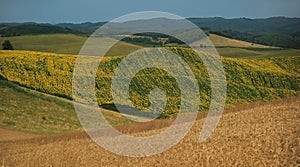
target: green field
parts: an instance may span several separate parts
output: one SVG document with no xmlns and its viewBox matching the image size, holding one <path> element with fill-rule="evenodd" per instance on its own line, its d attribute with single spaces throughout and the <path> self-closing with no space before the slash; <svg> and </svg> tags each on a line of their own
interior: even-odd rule
<svg viewBox="0 0 300 167">
<path fill-rule="evenodd" d="M 41 134 L 53 134 L 70 133 L 83 130 L 77 118 L 72 101 L 54 96 L 49 95 L 38 92 L 33 90 L 27 89 L 9 81 L 4 80 L 0 79 L 0 99 L 1 103 L 0 110 L 0 127 L 8 129 L 18 130 L 26 132 Z M 112 111 L 106 110 L 102 110 L 106 118 L 111 124 L 112 126 L 117 127 L 125 125 L 130 123 L 131 121 L 120 115 Z"/>
<path fill-rule="evenodd" d="M 0 38 L 0 43 L 3 43 L 3 41 L 9 39 L 12 44 L 16 50 L 24 50 L 39 51 L 48 52 L 70 54 L 76 54 L 80 51 L 80 47 L 78 47 L 83 45 L 87 38 L 88 37 L 69 34 L 51 34 L 49 35 L 28 35 L 12 37 L 4 37 Z"/>
<path fill-rule="evenodd" d="M 70 132 L 80 130 L 80 124 L 77 119 L 73 108 L 73 104 L 65 100 L 62 100 L 56 97 L 52 97 L 44 94 L 28 90 L 21 87 L 8 81 L 0 80 L 0 95 L 1 102 L 0 111 L 0 126 L 5 128 L 19 130 L 36 133 L 49 134 L 66 132 Z"/>
<path fill-rule="evenodd" d="M 225 57 L 242 58 L 262 58 L 281 57 L 296 56 L 300 56 L 300 50 L 296 49 L 275 48 L 250 48 L 232 47 L 218 47 L 216 48 L 220 55 Z"/>
<path fill-rule="evenodd" d="M 88 38 L 87 36 L 83 36 L 70 34 L 50 34 L 48 35 L 28 35 L 12 37 L 0 37 L 0 41 L 1 45 L 5 40 L 10 40 L 15 50 L 21 50 L 36 51 L 56 53 L 67 54 L 72 54 L 77 55 L 84 44 L 85 42 Z M 118 55 L 124 55 L 132 52 L 133 51 L 142 47 L 137 45 L 131 44 L 124 42 L 119 42 L 110 50 L 111 51 L 106 54 L 111 56 Z"/>
</svg>

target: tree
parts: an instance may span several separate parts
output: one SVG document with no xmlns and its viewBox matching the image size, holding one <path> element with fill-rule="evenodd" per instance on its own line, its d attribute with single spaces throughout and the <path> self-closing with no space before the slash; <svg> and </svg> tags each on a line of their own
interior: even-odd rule
<svg viewBox="0 0 300 167">
<path fill-rule="evenodd" d="M 13 46 L 12 45 L 9 40 L 5 40 L 3 44 L 2 43 L 3 50 L 14 50 Z"/>
</svg>

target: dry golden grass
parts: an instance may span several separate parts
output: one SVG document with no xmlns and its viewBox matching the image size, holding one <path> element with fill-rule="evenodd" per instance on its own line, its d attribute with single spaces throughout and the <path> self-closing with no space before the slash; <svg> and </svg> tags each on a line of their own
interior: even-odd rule
<svg viewBox="0 0 300 167">
<path fill-rule="evenodd" d="M 1 129 L 0 127 L 0 142 L 3 141 L 12 141 L 21 140 L 33 138 L 38 137 L 38 135 L 33 134 L 25 133 L 18 131 L 14 131 L 5 129 Z"/>
<path fill-rule="evenodd" d="M 21 140 L 5 140 L 0 141 L 0 161 L 3 166 L 299 166 L 300 162 L 300 101 L 300 97 L 296 97 L 283 100 L 276 100 L 264 103 L 257 103 L 229 110 L 223 115 L 217 128 L 207 141 L 200 143 L 198 142 L 199 133 L 204 120 L 205 114 L 202 115 L 184 139 L 166 152 L 153 156 L 141 158 L 132 158 L 117 155 L 103 149 L 96 144 L 83 133 L 55 136 L 41 136 L 33 138 Z M 153 131 L 147 132 L 139 132 L 145 134 L 154 132 Z M 161 126 L 165 126 L 163 122 Z"/>
<path fill-rule="evenodd" d="M 209 37 L 210 41 L 211 40 L 215 47 L 239 47 L 262 48 L 276 48 L 274 47 L 263 45 L 257 44 L 253 44 L 249 42 L 233 39 L 213 34 L 210 34 Z M 204 40 L 200 40 L 195 43 L 195 44 L 199 44 L 197 45 L 203 44 Z"/>
</svg>

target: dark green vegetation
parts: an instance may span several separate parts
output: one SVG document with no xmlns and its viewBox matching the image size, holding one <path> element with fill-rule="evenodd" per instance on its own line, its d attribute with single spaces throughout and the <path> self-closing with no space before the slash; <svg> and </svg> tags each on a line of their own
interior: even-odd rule
<svg viewBox="0 0 300 167">
<path fill-rule="evenodd" d="M 252 19 L 244 18 L 230 19 L 226 19 L 218 17 L 212 18 L 190 18 L 189 20 L 196 24 L 197 26 L 206 28 L 212 33 L 219 35 L 249 42 L 267 45 L 291 48 L 300 48 L 300 38 L 299 34 L 300 28 L 300 18 L 273 17 L 264 19 Z"/>
<path fill-rule="evenodd" d="M 40 24 L 34 23 L 14 24 L 8 24 L 2 23 L 4 24 L 0 24 L 0 36 L 3 37 L 17 36 L 24 35 L 28 35 L 47 34 L 64 33 L 71 34 L 79 34 L 80 32 L 73 30 L 69 28 L 62 27 L 49 24 Z"/>
<path fill-rule="evenodd" d="M 78 31 L 88 34 L 91 34 L 97 29 L 101 26 L 105 24 L 106 23 L 108 22 L 100 22 L 96 23 L 86 22 L 85 23 L 81 23 L 77 24 L 73 23 L 61 23 L 56 25 L 58 26 L 65 27 Z"/>
<path fill-rule="evenodd" d="M 126 37 L 121 40 L 122 41 L 127 42 L 129 43 L 138 45 L 147 47 L 151 46 L 150 47 L 162 46 L 163 44 L 163 42 L 158 40 L 153 40 L 153 38 L 151 37 L 145 36 L 147 37 L 140 36 L 142 37 Z"/>
<path fill-rule="evenodd" d="M 201 27 L 205 27 L 210 28 L 228 30 L 232 30 L 244 32 L 260 32 L 281 33 L 293 33 L 300 29 L 300 23 L 299 25 L 300 18 L 275 17 L 265 18 L 252 19 L 246 18 L 241 18 L 227 19 L 219 17 L 212 17 L 210 18 L 189 18 L 188 20 L 192 21 L 192 22 Z"/>
<path fill-rule="evenodd" d="M 257 101 L 262 101 L 298 95 L 300 88 L 300 73 L 298 66 L 300 63 L 300 57 L 293 56 L 281 57 L 255 59 L 247 58 L 243 59 L 227 58 L 222 58 L 225 69 L 228 84 L 227 99 L 227 106 L 250 103 Z M 0 75 L 6 79 L 27 87 L 47 93 L 72 99 L 71 84 L 74 62 L 77 56 L 52 54 L 48 53 L 19 51 L 0 51 Z M 180 104 L 179 89 L 173 77 L 169 74 L 161 70 L 155 69 L 146 69 L 141 71 L 135 76 L 131 82 L 130 89 L 131 99 L 136 107 L 143 109 L 147 109 L 150 105 L 148 97 L 149 92 L 154 88 L 162 88 L 167 94 L 168 99 L 166 111 L 161 117 L 167 117 L 176 113 Z M 189 65 L 198 80 L 201 97 L 200 110 L 203 111 L 208 109 L 210 98 L 210 81 L 206 69 L 199 58 L 189 49 L 171 48 L 167 48 L 181 56 Z M 97 73 L 96 82 L 96 95 L 100 105 L 112 103 L 111 91 L 110 86 L 112 74 L 118 63 L 122 60 L 122 56 L 106 57 L 101 63 Z M 85 62 L 87 66 L 94 62 Z M 74 97 L 79 99 L 81 97 Z"/>
<path fill-rule="evenodd" d="M 5 50 L 14 50 L 13 46 L 12 45 L 9 40 L 5 40 L 2 45 L 2 49 Z"/>
<path fill-rule="evenodd" d="M 154 46 L 154 47 L 158 46 L 175 45 L 180 45 L 184 46 L 185 44 L 184 42 L 172 36 L 167 35 L 165 34 L 150 32 L 146 32 L 144 33 L 139 33 L 132 35 L 133 36 L 123 38 L 122 41 L 148 47 L 150 46 L 150 47 Z M 203 31 L 205 32 L 208 37 L 209 35 L 208 31 Z M 184 34 L 186 37 L 186 32 L 181 33 Z M 192 36 L 188 38 L 192 39 L 194 37 Z"/>
<path fill-rule="evenodd" d="M 295 35 L 293 32 L 292 34 L 286 33 L 276 33 L 256 32 L 242 32 L 230 30 L 211 30 L 208 32 L 215 34 L 226 37 L 241 40 L 258 44 L 266 45 L 271 46 L 275 46 L 287 48 L 292 48 L 299 49 L 300 47 L 300 37 Z"/>
</svg>

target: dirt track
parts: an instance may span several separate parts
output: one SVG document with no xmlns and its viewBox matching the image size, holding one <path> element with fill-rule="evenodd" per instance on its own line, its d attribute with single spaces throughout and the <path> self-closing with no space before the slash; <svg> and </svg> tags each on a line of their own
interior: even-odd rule
<svg viewBox="0 0 300 167">
<path fill-rule="evenodd" d="M 248 108 L 238 112 L 233 112 L 223 115 L 218 127 L 208 140 L 202 143 L 198 142 L 199 133 L 204 120 L 202 119 L 198 120 L 188 135 L 179 143 L 167 151 L 158 155 L 142 158 L 132 158 L 117 155 L 103 149 L 96 144 L 84 134 L 48 137 L 42 137 L 21 133 L 23 137 L 16 132 L 10 132 L 2 129 L 0 133 L 7 133 L 9 137 L 6 139 L 2 136 L 0 142 L 0 161 L 3 166 L 200 166 L 286 166 L 300 166 L 300 97 L 280 101 L 264 103 L 259 105 L 252 105 L 253 108 Z M 147 134 L 152 132 L 141 132 Z"/>
</svg>

